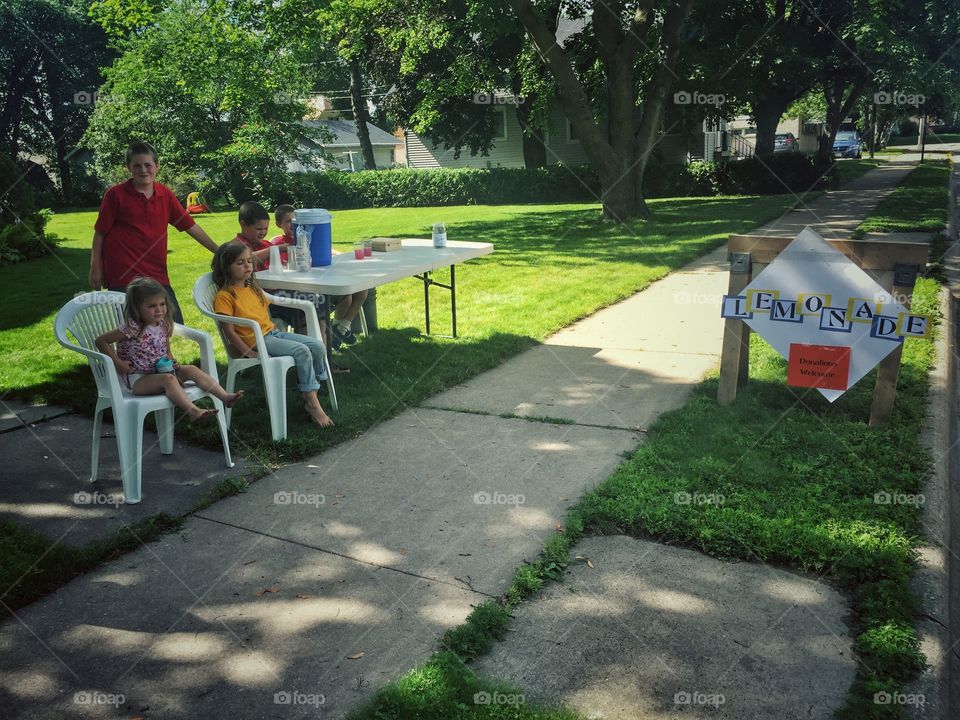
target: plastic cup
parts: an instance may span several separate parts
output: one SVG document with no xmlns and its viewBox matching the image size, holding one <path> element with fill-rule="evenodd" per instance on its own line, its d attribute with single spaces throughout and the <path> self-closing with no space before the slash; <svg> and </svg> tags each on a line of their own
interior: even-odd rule
<svg viewBox="0 0 960 720">
<path fill-rule="evenodd" d="M 355 242 L 353 245 L 355 259 L 360 260 L 364 259 L 364 248 L 362 242 Z"/>
<path fill-rule="evenodd" d="M 372 257 L 372 244 L 369 240 L 363 242 L 363 253 L 364 257 Z"/>
</svg>

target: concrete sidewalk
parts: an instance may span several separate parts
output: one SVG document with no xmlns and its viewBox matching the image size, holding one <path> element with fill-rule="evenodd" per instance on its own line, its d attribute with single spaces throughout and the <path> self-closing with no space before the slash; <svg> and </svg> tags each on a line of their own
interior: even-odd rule
<svg viewBox="0 0 960 720">
<path fill-rule="evenodd" d="M 506 591 L 517 565 L 535 559 L 576 498 L 608 477 L 660 413 L 683 404 L 689 391 L 717 361 L 722 327 L 718 307 L 726 282 L 726 266 L 721 248 L 644 291 L 553 336 L 546 343 L 318 457 L 266 476 L 248 490 L 188 518 L 183 529 L 74 581 L 0 625 L 0 703 L 16 718 L 158 717 L 163 718 L 341 717 L 389 681 L 428 658 L 444 630 L 460 624 L 475 604 Z M 771 716 L 791 716 L 800 701 L 806 717 L 826 717 L 841 704 L 854 674 L 843 597 L 817 582 L 761 566 L 724 563 L 690 552 L 626 538 L 589 539 L 594 568 L 578 578 L 591 600 L 584 605 L 545 605 L 551 637 L 584 638 L 576 628 L 591 627 L 590 639 L 535 647 L 551 673 L 523 675 L 522 682 L 591 716 L 614 718 L 716 716 L 715 708 L 693 703 L 700 695 L 739 686 L 741 697 L 723 712 L 752 705 Z M 821 196 L 807 211 L 838 227 L 849 227 L 854 206 L 864 216 L 907 170 L 870 172 L 857 196 Z M 516 679 L 516 642 L 497 648 L 503 661 L 483 666 Z M 682 669 L 679 679 L 657 682 L 660 663 Z M 634 678 L 626 694 L 604 679 Z M 676 693 L 690 693 L 690 708 L 677 708 Z M 517 630 L 527 632 L 535 619 L 520 617 Z M 602 662 L 591 653 L 606 647 Z"/>
</svg>

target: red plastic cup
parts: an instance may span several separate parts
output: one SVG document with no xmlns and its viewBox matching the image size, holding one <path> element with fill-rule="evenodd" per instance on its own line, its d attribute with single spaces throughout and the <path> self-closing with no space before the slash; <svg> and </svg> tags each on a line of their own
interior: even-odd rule
<svg viewBox="0 0 960 720">
<path fill-rule="evenodd" d="M 363 241 L 363 253 L 364 257 L 372 257 L 372 245 L 370 241 Z"/>
<path fill-rule="evenodd" d="M 364 259 L 364 252 L 363 243 L 359 242 L 355 242 L 353 246 L 355 259 L 360 260 Z"/>
</svg>

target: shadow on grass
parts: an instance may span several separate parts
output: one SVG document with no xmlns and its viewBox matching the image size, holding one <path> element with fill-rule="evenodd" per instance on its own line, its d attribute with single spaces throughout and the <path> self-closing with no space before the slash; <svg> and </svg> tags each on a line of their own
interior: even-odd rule
<svg viewBox="0 0 960 720">
<path fill-rule="evenodd" d="M 775 217 L 788 199 L 780 196 L 758 198 L 722 197 L 669 199 L 651 202 L 651 219 L 618 223 L 599 220 L 597 210 L 593 208 L 557 211 L 526 212 L 507 221 L 450 223 L 449 234 L 453 237 L 493 243 L 497 249 L 496 259 L 482 258 L 476 262 L 494 262 L 503 266 L 535 266 L 545 261 L 561 266 L 566 259 L 621 262 L 678 267 L 703 251 L 703 237 L 708 236 L 747 231 L 757 225 L 759 214 L 770 207 L 770 217 Z"/>
<path fill-rule="evenodd" d="M 6 306 L 0 318 L 0 331 L 30 326 L 58 310 L 70 299 L 80 292 L 88 291 L 89 251 L 67 248 L 58 248 L 55 255 L 3 267 L 2 274 L 4 284 L 10 288 L 16 288 L 16 303 Z"/>
</svg>

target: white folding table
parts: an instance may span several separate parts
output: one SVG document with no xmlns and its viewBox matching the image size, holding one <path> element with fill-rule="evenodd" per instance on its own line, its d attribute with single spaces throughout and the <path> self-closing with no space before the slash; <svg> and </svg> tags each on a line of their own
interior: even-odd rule
<svg viewBox="0 0 960 720">
<path fill-rule="evenodd" d="M 492 243 L 461 241 L 449 241 L 445 248 L 434 248 L 430 239 L 403 239 L 401 249 L 384 252 L 375 252 L 362 260 L 356 260 L 352 252 L 333 256 L 331 265 L 312 268 L 308 271 L 276 270 L 272 264 L 270 270 L 256 273 L 257 280 L 266 287 L 330 295 L 346 295 L 410 277 L 423 281 L 424 291 L 426 333 L 430 334 L 429 289 L 432 284 L 447 289 L 451 292 L 452 334 L 457 337 L 456 314 L 456 283 L 455 266 L 468 260 L 493 253 Z M 450 270 L 450 284 L 446 285 L 430 277 L 430 272 L 448 266 Z"/>
</svg>

